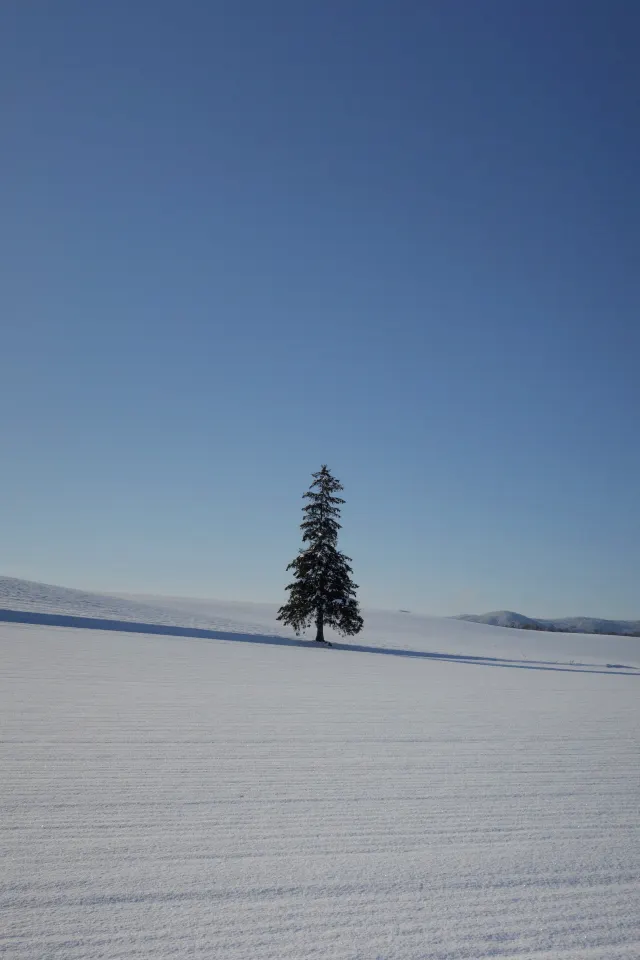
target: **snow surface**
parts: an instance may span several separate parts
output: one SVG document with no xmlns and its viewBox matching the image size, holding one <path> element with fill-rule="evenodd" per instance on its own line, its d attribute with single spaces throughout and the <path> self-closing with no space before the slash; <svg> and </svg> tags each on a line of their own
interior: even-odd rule
<svg viewBox="0 0 640 960">
<path fill-rule="evenodd" d="M 0 842 L 0 953 L 12 960 L 163 958 L 429 960 L 620 960 L 640 957 L 640 842 L 637 829 L 640 780 L 638 745 L 640 641 L 629 638 L 546 635 L 397 613 L 370 613 L 356 651 L 290 644 L 268 605 L 106 597 L 29 584 L 0 581 L 1 607 L 35 611 L 108 619 L 184 625 L 188 620 L 237 639 L 207 639 L 0 622 L 2 764 Z"/>
</svg>

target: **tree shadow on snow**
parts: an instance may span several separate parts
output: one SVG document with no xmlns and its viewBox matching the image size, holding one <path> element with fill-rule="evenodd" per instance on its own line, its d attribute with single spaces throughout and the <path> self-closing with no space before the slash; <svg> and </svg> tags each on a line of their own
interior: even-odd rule
<svg viewBox="0 0 640 960">
<path fill-rule="evenodd" d="M 120 621 L 111 619 L 4 609 L 0 609 L 0 621 L 36 625 L 79 628 L 109 631 L 227 641 L 320 649 L 321 645 L 312 641 L 284 637 L 276 635 L 237 633 L 226 631 L 185 627 L 174 625 L 145 623 L 134 621 Z M 640 676 L 640 670 L 628 665 L 616 664 L 585 664 L 575 661 L 516 660 L 507 658 L 435 652 L 388 647 L 332 642 L 332 649 L 353 652 L 444 661 L 462 664 L 579 673 L 592 673 L 628 676 Z"/>
</svg>

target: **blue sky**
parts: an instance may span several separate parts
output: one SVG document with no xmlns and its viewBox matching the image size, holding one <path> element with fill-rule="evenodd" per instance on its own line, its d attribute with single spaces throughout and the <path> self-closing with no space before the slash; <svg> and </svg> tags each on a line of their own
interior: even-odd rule
<svg viewBox="0 0 640 960">
<path fill-rule="evenodd" d="M 0 10 L 0 60 L 4 95 L 0 176 L 2 478 L 0 572 L 72 586 L 281 601 L 287 564 L 299 546 L 300 499 L 313 471 L 326 461 L 345 485 L 343 547 L 352 557 L 363 603 L 446 614 L 510 607 L 529 614 L 640 617 L 640 386 L 639 5 L 630 1 L 324 0 L 233 0 L 112 0 L 106 4 L 11 0 Z"/>
</svg>

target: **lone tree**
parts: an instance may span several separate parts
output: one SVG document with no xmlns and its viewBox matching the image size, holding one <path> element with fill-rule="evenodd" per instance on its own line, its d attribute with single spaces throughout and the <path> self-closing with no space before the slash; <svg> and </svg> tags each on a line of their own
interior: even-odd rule
<svg viewBox="0 0 640 960">
<path fill-rule="evenodd" d="M 304 545 L 298 555 L 286 568 L 294 571 L 294 581 L 288 585 L 289 599 L 279 610 L 277 619 L 294 628 L 298 635 L 315 620 L 317 642 L 324 643 L 324 626 L 328 625 L 344 635 L 356 635 L 364 627 L 356 596 L 357 585 L 351 580 L 350 558 L 338 550 L 337 543 L 339 528 L 340 505 L 346 502 L 335 494 L 344 488 L 324 464 L 319 471 L 313 474 L 313 482 L 304 496 L 309 502 L 303 509 L 304 518 L 301 527 Z"/>
</svg>

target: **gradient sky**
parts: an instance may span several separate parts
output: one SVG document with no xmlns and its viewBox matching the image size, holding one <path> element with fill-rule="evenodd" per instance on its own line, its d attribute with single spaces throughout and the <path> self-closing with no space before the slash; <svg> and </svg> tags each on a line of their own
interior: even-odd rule
<svg viewBox="0 0 640 960">
<path fill-rule="evenodd" d="M 220 0 L 5 0 L 0 9 L 1 126 L 0 179 L 1 437 L 0 572 L 69 586 L 259 600 L 283 600 L 284 568 L 299 547 L 300 499 L 313 471 L 326 461 L 345 485 L 343 547 L 352 557 L 363 604 L 445 614 L 507 608 L 538 616 L 585 615 L 640 618 L 640 67 L 640 3 L 615 0 Z"/>
</svg>

